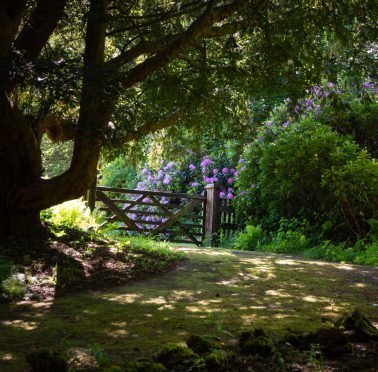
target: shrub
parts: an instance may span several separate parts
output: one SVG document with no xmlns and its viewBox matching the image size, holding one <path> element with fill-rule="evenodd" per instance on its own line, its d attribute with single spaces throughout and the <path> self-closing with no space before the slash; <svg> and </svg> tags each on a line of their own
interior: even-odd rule
<svg viewBox="0 0 378 372">
<path fill-rule="evenodd" d="M 331 195 L 333 202 L 333 208 L 329 210 L 329 219 L 335 221 L 342 223 L 342 225 L 337 227 L 338 230 L 348 231 L 347 236 L 351 236 L 362 237 L 367 236 L 370 226 L 367 218 L 373 219 L 378 217 L 378 163 L 370 159 L 366 151 L 361 151 L 355 159 L 349 161 L 345 164 L 339 166 L 335 166 L 325 171 L 321 186 Z"/>
<path fill-rule="evenodd" d="M 262 230 L 261 226 L 247 225 L 244 232 L 242 232 L 238 235 L 234 244 L 233 248 L 243 250 L 255 250 L 264 236 L 263 230 Z"/>
<path fill-rule="evenodd" d="M 95 224 L 94 218 L 93 218 L 89 209 L 84 201 L 79 199 L 75 200 L 72 200 L 53 207 L 52 208 L 41 213 L 42 217 L 56 225 L 60 225 L 68 227 L 76 227 L 85 229 Z"/>
<path fill-rule="evenodd" d="M 378 188 L 377 165 L 350 137 L 341 135 L 326 125 L 322 124 L 311 118 L 306 118 L 296 123 L 284 124 L 268 122 L 266 128 L 259 131 L 262 135 L 247 148 L 243 156 L 247 160 L 245 172 L 240 173 L 238 184 L 240 190 L 244 190 L 237 199 L 237 209 L 255 223 L 262 223 L 263 229 L 277 230 L 281 218 L 297 218 L 306 220 L 319 227 L 317 234 L 326 233 L 331 237 L 337 239 L 354 239 L 368 234 L 367 220 L 376 216 Z M 351 222 L 359 213 L 358 226 L 351 228 Z M 346 208 L 353 208 L 345 218 Z M 324 230 L 331 222 L 332 226 Z M 344 203 L 347 197 L 348 206 Z"/>
</svg>

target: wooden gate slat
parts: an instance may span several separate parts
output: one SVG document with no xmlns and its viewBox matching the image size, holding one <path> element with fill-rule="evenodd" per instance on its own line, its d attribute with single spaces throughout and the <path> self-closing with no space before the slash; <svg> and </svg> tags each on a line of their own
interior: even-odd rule
<svg viewBox="0 0 378 372">
<path fill-rule="evenodd" d="M 172 217 L 168 218 L 164 223 L 160 225 L 152 231 L 155 234 L 169 227 L 175 223 L 181 217 L 191 212 L 197 206 L 202 202 L 201 200 L 197 200 L 193 199 L 190 203 L 180 210 L 172 215 Z M 201 245 L 201 244 L 195 237 L 191 232 L 182 226 L 178 226 L 180 230 L 184 232 L 196 245 Z M 166 212 L 170 211 L 166 209 L 165 210 L 165 205 L 161 204 L 155 197 L 151 195 L 150 197 L 157 203 L 160 204 L 160 208 Z"/>
<path fill-rule="evenodd" d="M 141 231 L 141 230 L 134 222 L 134 221 L 127 217 L 127 216 L 124 212 L 124 211 L 119 208 L 114 204 L 111 201 L 103 192 L 98 190 L 97 193 L 97 198 L 102 202 L 123 222 L 130 228 L 135 231 Z"/>
</svg>

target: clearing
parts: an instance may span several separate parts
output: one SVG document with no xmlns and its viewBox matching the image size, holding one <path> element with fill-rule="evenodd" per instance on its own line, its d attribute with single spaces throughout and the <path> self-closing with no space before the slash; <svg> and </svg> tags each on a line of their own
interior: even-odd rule
<svg viewBox="0 0 378 372">
<path fill-rule="evenodd" d="M 27 371 L 25 356 L 31 351 L 44 347 L 61 352 L 66 352 L 79 358 L 85 359 L 110 357 L 116 363 L 127 359 L 150 356 L 159 350 L 167 342 L 184 343 L 189 334 L 212 334 L 224 340 L 235 338 L 240 330 L 252 325 L 262 327 L 269 333 L 279 335 L 291 330 L 314 330 L 322 326 L 329 325 L 344 312 L 350 312 L 357 307 L 378 327 L 378 268 L 312 261 L 291 256 L 188 247 L 175 248 L 188 256 L 188 260 L 167 274 L 133 282 L 105 291 L 90 291 L 59 297 L 51 301 L 27 301 L 0 305 L 0 371 Z"/>
</svg>

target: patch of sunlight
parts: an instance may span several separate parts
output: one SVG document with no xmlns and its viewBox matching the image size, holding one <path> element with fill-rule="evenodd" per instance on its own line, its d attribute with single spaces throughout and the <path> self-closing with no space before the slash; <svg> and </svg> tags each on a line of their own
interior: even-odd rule
<svg viewBox="0 0 378 372">
<path fill-rule="evenodd" d="M 106 296 L 109 301 L 112 301 L 117 302 L 130 304 L 135 302 L 141 297 L 143 297 L 139 294 L 122 294 L 120 295 L 116 295 L 111 297 L 107 296 Z"/>
<path fill-rule="evenodd" d="M 176 249 L 181 252 L 188 253 L 192 253 L 209 256 L 233 256 L 233 254 L 232 253 L 222 249 L 216 250 L 218 249 L 208 249 L 200 248 L 202 249 L 191 247 L 180 247 Z"/>
<path fill-rule="evenodd" d="M 277 319 L 283 319 L 291 317 L 291 315 L 285 314 L 274 314 L 273 317 Z"/>
<path fill-rule="evenodd" d="M 241 307 L 237 309 L 241 310 L 239 309 L 245 309 L 245 310 L 249 309 L 260 310 L 267 309 L 267 306 L 263 305 L 254 305 L 256 306 Z"/>
<path fill-rule="evenodd" d="M 190 312 L 203 312 L 205 311 L 202 307 L 194 306 L 186 306 L 186 310 Z"/>
<path fill-rule="evenodd" d="M 124 327 L 128 325 L 128 323 L 124 321 L 122 322 L 113 322 L 109 323 L 113 326 L 118 327 Z"/>
<path fill-rule="evenodd" d="M 351 267 L 353 266 L 347 265 L 335 265 L 336 268 L 348 271 L 355 271 L 355 268 Z"/>
<path fill-rule="evenodd" d="M 211 300 L 205 300 L 197 301 L 198 306 L 199 305 L 203 305 L 206 306 L 216 303 L 221 303 L 222 301 L 222 299 L 213 299 Z"/>
<path fill-rule="evenodd" d="M 232 279 L 228 280 L 223 280 L 219 282 L 218 282 L 215 284 L 221 285 L 237 287 L 239 282 L 240 281 L 235 279 Z"/>
<path fill-rule="evenodd" d="M 324 310 L 330 311 L 339 312 L 343 310 L 343 307 L 333 304 L 332 305 L 324 307 Z"/>
<path fill-rule="evenodd" d="M 1 324 L 12 327 L 29 331 L 36 329 L 39 325 L 39 323 L 31 321 L 15 320 L 11 321 L 2 321 L 0 324 Z"/>
<path fill-rule="evenodd" d="M 44 302 L 31 302 L 33 303 L 28 302 L 27 304 L 33 308 L 36 309 L 49 309 L 53 304 L 53 302 L 51 301 L 46 301 Z"/>
<path fill-rule="evenodd" d="M 317 297 L 311 295 L 307 295 L 302 298 L 303 301 L 310 302 L 310 303 L 323 302 L 324 300 L 325 299 L 321 299 Z"/>
<path fill-rule="evenodd" d="M 288 298 L 293 297 L 293 296 L 283 292 L 282 290 L 268 290 L 264 292 L 266 293 L 265 294 L 269 296 L 273 296 L 283 298 Z"/>
<path fill-rule="evenodd" d="M 198 291 L 194 292 L 185 290 L 175 290 L 171 292 L 170 299 L 177 301 L 184 300 L 188 300 L 192 301 L 196 300 L 196 297 L 193 295 L 198 295 L 202 294 L 202 291 Z"/>
<path fill-rule="evenodd" d="M 281 265 L 298 266 L 298 263 L 292 260 L 286 260 L 280 259 L 282 260 L 277 260 L 276 259 L 275 264 Z"/>
<path fill-rule="evenodd" d="M 141 302 L 143 304 L 155 304 L 160 305 L 167 304 L 167 300 L 162 296 L 158 296 L 160 297 L 152 298 L 148 299 Z"/>
<path fill-rule="evenodd" d="M 123 329 L 119 329 L 117 330 L 113 330 L 105 333 L 109 336 L 112 337 L 119 337 L 126 336 L 130 333 L 129 332 Z"/>
<path fill-rule="evenodd" d="M 9 353 L 4 353 L 6 354 L 0 354 L 0 360 L 6 361 L 10 361 L 16 359 L 16 358 L 13 354 Z"/>
<path fill-rule="evenodd" d="M 166 304 L 164 305 L 159 307 L 158 310 L 174 310 L 175 308 L 176 307 L 170 304 Z"/>
<path fill-rule="evenodd" d="M 355 283 L 352 285 L 353 287 L 362 288 L 366 287 L 368 286 L 364 283 Z"/>
</svg>

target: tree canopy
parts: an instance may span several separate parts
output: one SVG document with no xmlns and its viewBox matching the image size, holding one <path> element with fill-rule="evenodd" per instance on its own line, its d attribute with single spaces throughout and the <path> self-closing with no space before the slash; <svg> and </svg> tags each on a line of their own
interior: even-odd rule
<svg viewBox="0 0 378 372">
<path fill-rule="evenodd" d="M 125 1 L 113 0 L 3 0 L 0 4 L 1 29 L 0 36 L 0 237 L 16 233 L 27 234 L 34 231 L 39 222 L 39 211 L 66 200 L 82 195 L 94 178 L 100 153 L 104 146 L 112 147 L 135 140 L 163 128 L 194 125 L 227 123 L 243 131 L 248 113 L 248 98 L 252 92 L 291 90 L 315 80 L 322 74 L 333 78 L 340 71 L 332 61 L 347 61 L 347 66 L 366 66 L 360 60 L 375 38 L 376 3 L 371 0 L 338 1 L 242 0 Z M 44 132 L 53 142 L 74 139 L 74 149 L 70 168 L 62 174 L 47 180 L 42 177 L 40 146 Z"/>
</svg>

